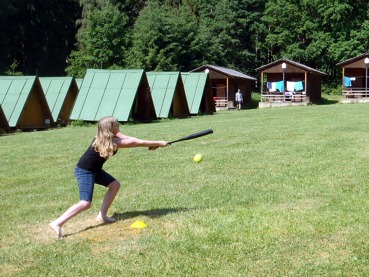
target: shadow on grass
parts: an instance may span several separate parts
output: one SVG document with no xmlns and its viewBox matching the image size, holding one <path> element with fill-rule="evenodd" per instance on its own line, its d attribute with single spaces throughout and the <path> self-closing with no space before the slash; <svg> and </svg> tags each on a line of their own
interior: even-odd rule
<svg viewBox="0 0 369 277">
<path fill-rule="evenodd" d="M 102 222 L 104 223 L 101 223 L 97 225 L 93 225 L 86 228 L 73 233 L 70 233 L 63 235 L 63 238 L 67 238 L 67 237 L 82 233 L 91 229 L 97 228 L 104 225 L 110 224 L 112 223 L 108 223 Z"/>
<path fill-rule="evenodd" d="M 170 208 L 166 209 L 157 209 L 142 211 L 136 211 L 120 213 L 113 213 L 112 217 L 118 220 L 123 220 L 137 217 L 138 216 L 146 216 L 152 218 L 156 218 L 170 214 L 189 210 L 191 209 L 185 208 Z"/>
<path fill-rule="evenodd" d="M 146 216 L 152 218 L 159 218 L 159 217 L 174 213 L 191 210 L 192 209 L 186 208 L 169 208 L 167 209 L 157 209 L 142 211 L 136 211 L 120 213 L 115 213 L 111 216 L 114 218 L 118 221 L 134 218 L 138 216 Z M 70 233 L 63 235 L 63 238 L 65 238 L 78 234 L 85 232 L 89 230 L 94 229 L 100 227 L 104 225 L 115 224 L 113 223 L 101 223 L 97 225 L 93 225 L 83 229 L 76 232 Z"/>
<path fill-rule="evenodd" d="M 322 97 L 321 99 L 321 103 L 320 101 L 319 105 L 327 105 L 336 104 L 340 102 L 338 99 L 330 99 Z"/>
</svg>

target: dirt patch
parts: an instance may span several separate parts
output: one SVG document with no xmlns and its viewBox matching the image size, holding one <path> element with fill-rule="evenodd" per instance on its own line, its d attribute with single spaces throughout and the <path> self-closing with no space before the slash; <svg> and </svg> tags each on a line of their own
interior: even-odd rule
<svg viewBox="0 0 369 277">
<path fill-rule="evenodd" d="M 150 227 L 143 229 L 139 229 L 131 228 L 130 225 L 137 219 L 121 220 L 114 223 L 108 224 L 98 222 L 94 219 L 86 219 L 84 218 L 79 220 L 75 219 L 68 222 L 63 226 L 62 231 L 64 240 L 87 239 L 96 242 L 107 242 L 121 240 L 133 239 L 138 238 L 141 233 L 146 232 L 146 233 L 151 231 Z M 28 225 L 21 226 L 28 235 L 30 239 L 46 244 L 56 240 L 56 233 L 46 224 Z M 150 221 L 149 219 L 144 219 L 145 222 Z"/>
<path fill-rule="evenodd" d="M 2 264 L 0 268 L 0 276 L 11 276 L 16 274 L 20 272 L 21 270 L 14 265 L 8 264 Z"/>
</svg>

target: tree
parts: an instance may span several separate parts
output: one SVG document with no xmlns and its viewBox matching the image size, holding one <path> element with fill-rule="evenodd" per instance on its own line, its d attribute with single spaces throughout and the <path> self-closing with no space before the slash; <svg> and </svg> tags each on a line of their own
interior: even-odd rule
<svg viewBox="0 0 369 277">
<path fill-rule="evenodd" d="M 63 75 L 66 64 L 66 57 L 74 46 L 76 29 L 75 25 L 75 21 L 80 15 L 79 5 L 77 0 L 58 1 L 24 0 L 12 1 L 0 0 L 0 18 L 2 22 L 0 37 L 1 54 L 0 59 L 0 71 L 4 72 L 15 60 L 19 65 L 19 69 L 25 74 L 30 75 L 37 74 L 46 76 L 51 75 Z"/>
<path fill-rule="evenodd" d="M 0 0 L 0 20 L 3 24 L 0 24 L 0 50 L 1 48 L 0 57 L 0 72 L 5 71 L 10 64 L 12 60 L 11 59 L 12 46 L 11 42 L 12 34 L 12 17 L 16 14 L 16 10 L 14 6 L 11 1 L 5 0 Z"/>
<path fill-rule="evenodd" d="M 158 1 L 150 1 L 146 7 L 141 12 L 135 24 L 133 31 L 133 36 L 132 47 L 129 56 L 129 66 L 132 68 L 143 68 L 147 70 L 175 71 L 191 69 L 196 61 L 195 58 L 197 49 L 196 40 L 196 25 L 189 10 L 186 6 L 182 6 L 175 8 L 164 4 L 160 5 Z"/>
<path fill-rule="evenodd" d="M 353 1 L 307 0 L 302 1 L 296 0 L 272 0 L 267 3 L 262 20 L 266 27 L 270 32 L 265 36 L 265 41 L 268 46 L 269 57 L 269 61 L 274 60 L 283 56 L 321 70 L 327 73 L 331 76 L 331 81 L 336 79 L 337 63 L 343 60 L 358 54 L 364 50 L 368 40 L 368 30 L 365 23 L 368 18 L 367 12 L 368 4 L 361 1 Z"/>
<path fill-rule="evenodd" d="M 127 26 L 129 20 L 127 16 L 119 11 L 118 6 L 108 5 L 103 9 L 96 9 L 90 12 L 87 16 L 86 26 L 81 30 L 78 47 L 79 47 L 78 51 L 72 51 L 70 59 L 70 65 L 67 69 L 68 74 L 77 77 L 83 77 L 87 68 L 108 68 L 113 66 L 116 67 L 125 67 L 126 63 L 125 58 L 130 41 L 130 35 Z"/>
</svg>

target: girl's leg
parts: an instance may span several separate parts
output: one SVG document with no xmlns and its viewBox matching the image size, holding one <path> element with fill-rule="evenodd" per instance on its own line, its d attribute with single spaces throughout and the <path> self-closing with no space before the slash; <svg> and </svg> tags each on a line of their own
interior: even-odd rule
<svg viewBox="0 0 369 277">
<path fill-rule="evenodd" d="M 117 180 L 115 180 L 107 186 L 108 190 L 105 195 L 100 211 L 96 219 L 98 221 L 103 221 L 107 223 L 111 223 L 116 222 L 116 219 L 107 216 L 107 212 L 111 205 L 119 190 L 121 185 L 120 184 Z"/>
<path fill-rule="evenodd" d="M 76 204 L 72 206 L 63 214 L 57 219 L 49 224 L 50 229 L 51 228 L 56 232 L 58 239 L 62 238 L 61 228 L 63 224 L 67 222 L 67 221 L 80 213 L 85 210 L 89 209 L 91 206 L 91 202 L 83 200 L 81 200 Z"/>
</svg>

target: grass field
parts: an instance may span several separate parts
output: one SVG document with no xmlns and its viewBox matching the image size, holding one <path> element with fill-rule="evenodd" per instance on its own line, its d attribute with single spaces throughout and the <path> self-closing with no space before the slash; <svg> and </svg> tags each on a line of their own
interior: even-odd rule
<svg viewBox="0 0 369 277">
<path fill-rule="evenodd" d="M 0 137 L 0 154 L 1 158 L 0 185 L 1 228 L 0 271 L 1 276 L 367 276 L 369 269 L 369 184 L 369 104 L 328 104 L 299 107 L 218 112 L 214 115 L 162 121 L 149 124 L 123 125 L 120 130 L 129 135 L 147 139 L 171 140 L 204 129 L 213 128 L 214 134 L 154 151 L 141 148 L 121 150 L 105 164 L 105 169 L 121 181 L 122 187 L 110 211 L 119 220 L 116 224 L 98 225 L 94 220 L 105 192 L 104 188 L 96 186 L 92 208 L 67 223 L 63 228 L 64 240 L 57 240 L 46 225 L 78 200 L 77 186 L 73 174 L 74 166 L 96 132 L 96 126 L 58 128 L 48 131 L 17 133 Z M 149 226 L 144 229 L 131 229 L 130 224 L 139 219 Z M 191 160 L 196 153 L 204 153 L 204 162 L 197 164 Z"/>
</svg>

